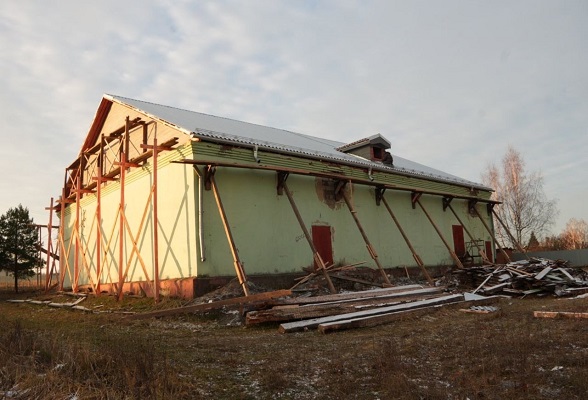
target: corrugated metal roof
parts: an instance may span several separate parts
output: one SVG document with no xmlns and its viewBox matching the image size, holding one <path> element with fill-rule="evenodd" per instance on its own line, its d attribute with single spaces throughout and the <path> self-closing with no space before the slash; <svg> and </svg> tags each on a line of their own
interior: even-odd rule
<svg viewBox="0 0 588 400">
<path fill-rule="evenodd" d="M 127 105 L 180 128 L 187 133 L 193 133 L 198 137 L 214 141 L 227 142 L 258 147 L 284 153 L 296 154 L 348 164 L 364 166 L 379 170 L 393 172 L 405 175 L 416 176 L 484 190 L 492 190 L 482 185 L 403 158 L 394 154 L 394 166 L 391 167 L 350 154 L 344 153 L 336 149 L 345 145 L 345 143 L 311 136 L 284 130 L 181 109 L 113 95 L 104 95 L 107 99 Z"/>
</svg>

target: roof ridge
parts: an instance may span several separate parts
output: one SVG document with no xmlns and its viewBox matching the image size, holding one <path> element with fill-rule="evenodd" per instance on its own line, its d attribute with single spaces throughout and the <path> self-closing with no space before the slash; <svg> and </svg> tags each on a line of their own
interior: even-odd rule
<svg viewBox="0 0 588 400">
<path fill-rule="evenodd" d="M 388 143 L 390 142 L 380 133 L 372 135 L 349 144 L 338 141 L 273 127 L 179 108 L 120 96 L 104 94 L 104 99 L 116 102 L 143 112 L 177 127 L 187 134 L 193 133 L 213 140 L 246 144 L 252 146 L 259 145 L 275 151 L 299 154 L 346 163 L 361 164 L 370 167 L 383 167 L 378 163 L 367 160 L 361 162 L 348 153 L 341 151 L 359 143 L 364 143 L 379 137 Z M 393 168 L 397 173 L 418 176 L 427 177 L 436 181 L 455 183 L 461 186 L 471 186 L 486 190 L 491 190 L 483 185 L 401 157 L 395 157 L 399 162 Z"/>
<path fill-rule="evenodd" d="M 291 131 L 281 128 L 277 128 L 265 125 L 258 123 L 250 122 L 222 116 L 187 109 L 153 102 L 136 99 L 131 98 L 122 96 L 105 94 L 115 99 L 127 100 L 131 100 L 135 102 L 139 102 L 167 108 L 186 112 L 190 113 L 203 115 L 224 120 L 258 126 L 260 127 L 267 128 L 275 129 L 291 133 L 302 136 L 313 137 L 314 139 L 314 136 L 305 135 L 297 132 Z"/>
</svg>

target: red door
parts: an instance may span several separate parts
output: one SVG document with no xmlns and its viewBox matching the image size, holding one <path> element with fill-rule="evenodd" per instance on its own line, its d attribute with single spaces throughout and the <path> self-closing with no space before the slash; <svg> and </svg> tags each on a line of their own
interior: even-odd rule
<svg viewBox="0 0 588 400">
<path fill-rule="evenodd" d="M 333 264 L 333 259 L 332 242 L 331 231 L 330 226 L 316 225 L 312 225 L 312 237 L 313 243 L 316 249 L 326 265 L 328 266 Z M 316 269 L 319 267 L 315 262 L 314 268 Z"/>
<path fill-rule="evenodd" d="M 454 246 L 454 250 L 457 256 L 460 257 L 464 256 L 466 252 L 465 246 L 463 226 L 459 225 L 454 225 L 452 226 Z"/>
<path fill-rule="evenodd" d="M 485 244 L 486 255 L 488 259 L 490 262 L 494 262 L 493 259 L 492 244 L 490 241 L 486 241 Z"/>
</svg>

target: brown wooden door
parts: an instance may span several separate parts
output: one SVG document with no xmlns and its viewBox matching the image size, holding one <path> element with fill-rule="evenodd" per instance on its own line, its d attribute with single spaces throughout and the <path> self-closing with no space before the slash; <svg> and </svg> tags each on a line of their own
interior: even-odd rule
<svg viewBox="0 0 588 400">
<path fill-rule="evenodd" d="M 332 265 L 333 263 L 333 257 L 332 242 L 331 231 L 330 226 L 316 225 L 312 225 L 312 237 L 313 243 L 316 249 L 327 266 Z M 315 261 L 315 269 L 319 267 Z"/>
<path fill-rule="evenodd" d="M 489 241 L 485 241 L 485 247 L 486 255 L 487 257 L 490 262 L 494 262 L 493 260 L 492 243 Z"/>
<path fill-rule="evenodd" d="M 463 226 L 459 225 L 454 225 L 452 226 L 454 246 L 454 250 L 457 256 L 460 257 L 464 256 L 466 251 L 465 246 L 464 235 L 464 231 Z"/>
</svg>

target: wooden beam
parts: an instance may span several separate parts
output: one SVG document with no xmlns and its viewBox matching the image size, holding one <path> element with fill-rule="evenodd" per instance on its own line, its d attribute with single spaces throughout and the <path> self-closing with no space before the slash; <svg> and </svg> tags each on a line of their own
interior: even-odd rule
<svg viewBox="0 0 588 400">
<path fill-rule="evenodd" d="M 211 303 L 202 303 L 178 308 L 135 314 L 126 318 L 133 320 L 167 316 L 198 312 L 219 309 L 226 306 L 250 304 L 276 298 L 290 296 L 293 292 L 290 290 L 276 290 L 278 291 L 267 292 L 240 297 L 216 301 Z"/>
<path fill-rule="evenodd" d="M 332 271 L 329 275 L 329 276 L 342 280 L 358 283 L 370 286 L 374 286 L 382 288 L 384 285 L 380 283 L 370 281 L 363 279 L 356 278 L 338 274 L 333 272 Z M 388 286 L 390 285 L 385 285 Z"/>
<path fill-rule="evenodd" d="M 214 170 L 211 172 L 209 167 L 209 178 L 217 206 L 223 225 L 233 259 L 236 274 L 245 296 L 249 296 L 249 291 L 247 285 L 247 277 L 241 262 L 227 218 L 217 185 L 214 176 Z"/>
<path fill-rule="evenodd" d="M 279 333 L 285 333 L 296 332 L 315 328 L 322 324 L 333 322 L 378 315 L 389 313 L 395 311 L 400 311 L 425 307 L 452 302 L 463 301 L 465 297 L 461 294 L 456 294 L 403 304 L 373 309 L 369 310 L 337 315 L 281 324 L 279 328 Z"/>
<path fill-rule="evenodd" d="M 537 318 L 555 318 L 559 317 L 572 318 L 588 319 L 588 312 L 565 312 L 543 311 L 534 311 L 533 315 Z"/>
<path fill-rule="evenodd" d="M 339 301 L 347 299 L 355 299 L 380 295 L 384 295 L 390 293 L 396 293 L 414 290 L 424 288 L 420 285 L 415 285 L 407 285 L 373 289 L 357 292 L 333 294 L 320 296 L 306 297 L 299 297 L 292 299 L 284 299 L 279 302 L 280 305 L 295 304 L 313 304 L 336 301 Z"/>
<path fill-rule="evenodd" d="M 480 247 L 477 242 L 477 241 L 470 232 L 465 225 L 461 219 L 455 211 L 451 205 L 451 204 L 447 203 L 447 206 L 456 218 L 472 242 L 476 247 L 483 260 L 488 263 L 491 264 L 491 263 L 486 254 L 485 250 Z"/>
<path fill-rule="evenodd" d="M 270 166 L 256 163 L 246 164 L 231 162 L 222 162 L 215 160 L 207 160 L 201 159 L 197 160 L 189 159 L 185 159 L 171 162 L 175 163 L 197 165 L 211 165 L 217 167 L 223 167 L 247 169 L 257 169 L 278 172 L 287 172 L 292 174 L 317 177 L 346 181 L 354 183 L 385 188 L 392 190 L 416 192 L 414 187 L 406 187 L 389 184 L 383 184 L 379 182 L 374 182 L 368 179 L 357 178 L 336 173 L 326 173 L 310 171 L 303 169 L 292 168 L 276 166 Z M 419 189 L 418 193 L 441 196 L 450 196 L 461 199 L 474 199 L 481 202 L 490 203 L 500 203 L 493 200 L 487 199 L 481 199 L 471 196 L 461 196 L 440 191 L 426 190 Z"/>
<path fill-rule="evenodd" d="M 270 322 L 281 322 L 304 319 L 313 318 L 346 313 L 357 311 L 357 308 L 363 306 L 363 308 L 372 306 L 371 308 L 387 305 L 397 304 L 401 302 L 424 299 L 430 297 L 438 297 L 442 291 L 441 288 L 428 288 L 419 290 L 394 293 L 394 292 L 382 295 L 376 295 L 368 297 L 327 302 L 300 306 L 296 305 L 277 307 L 268 310 L 252 311 L 247 314 L 246 321 L 246 325 L 251 325 Z"/>
<path fill-rule="evenodd" d="M 293 210 L 293 211 L 306 239 L 313 254 L 313 257 L 322 273 L 326 281 L 328 286 L 331 293 L 335 293 L 337 292 L 326 270 L 326 266 L 324 261 L 320 255 L 313 242 L 309 232 L 304 222 L 296 204 L 284 178 L 281 183 L 284 194 L 285 192 Z"/>
<path fill-rule="evenodd" d="M 342 196 L 348 208 L 365 243 L 370 256 L 374 261 L 380 272 L 385 284 L 391 285 L 390 281 L 383 267 L 379 261 L 378 255 L 375 249 L 371 243 L 357 215 L 357 212 L 354 208 L 351 202 L 347 193 L 343 189 Z"/>
<path fill-rule="evenodd" d="M 445 246 L 449 253 L 451 257 L 455 262 L 457 267 L 460 269 L 464 268 L 461 262 L 451 247 L 434 221 L 430 215 L 417 197 L 416 202 L 420 207 L 432 225 Z"/>
<path fill-rule="evenodd" d="M 511 262 L 511 260 L 507 253 L 504 250 L 500 245 L 494 233 L 490 228 L 477 209 L 477 207 L 473 207 L 474 212 L 479 218 L 486 230 L 490 235 L 494 242 L 495 246 L 497 246 L 500 251 L 501 251 L 507 262 Z"/>
<path fill-rule="evenodd" d="M 477 300 L 461 301 L 439 304 L 420 308 L 403 310 L 401 311 L 378 315 L 361 318 L 357 318 L 320 324 L 317 328 L 318 331 L 325 334 L 336 331 L 356 328 L 371 327 L 387 324 L 405 318 L 412 318 L 423 315 L 429 314 L 440 309 L 451 309 L 467 307 L 474 305 L 484 305 L 493 304 L 499 301 L 499 297 L 488 297 L 488 298 Z"/>
<path fill-rule="evenodd" d="M 424 263 L 416 251 L 412 244 L 389 205 L 387 201 L 382 194 L 381 200 L 384 204 L 389 214 L 392 218 L 394 222 L 402 236 L 405 242 L 409 248 L 413 256 L 413 258 L 419 267 L 430 285 L 434 284 L 433 280 L 426 269 Z"/>
<path fill-rule="evenodd" d="M 519 251 L 520 252 L 525 255 L 526 259 L 531 259 L 528 255 L 517 240 L 514 237 L 506 225 L 494 210 L 492 210 L 492 213 L 496 219 L 497 219 L 508 235 Z"/>
</svg>

